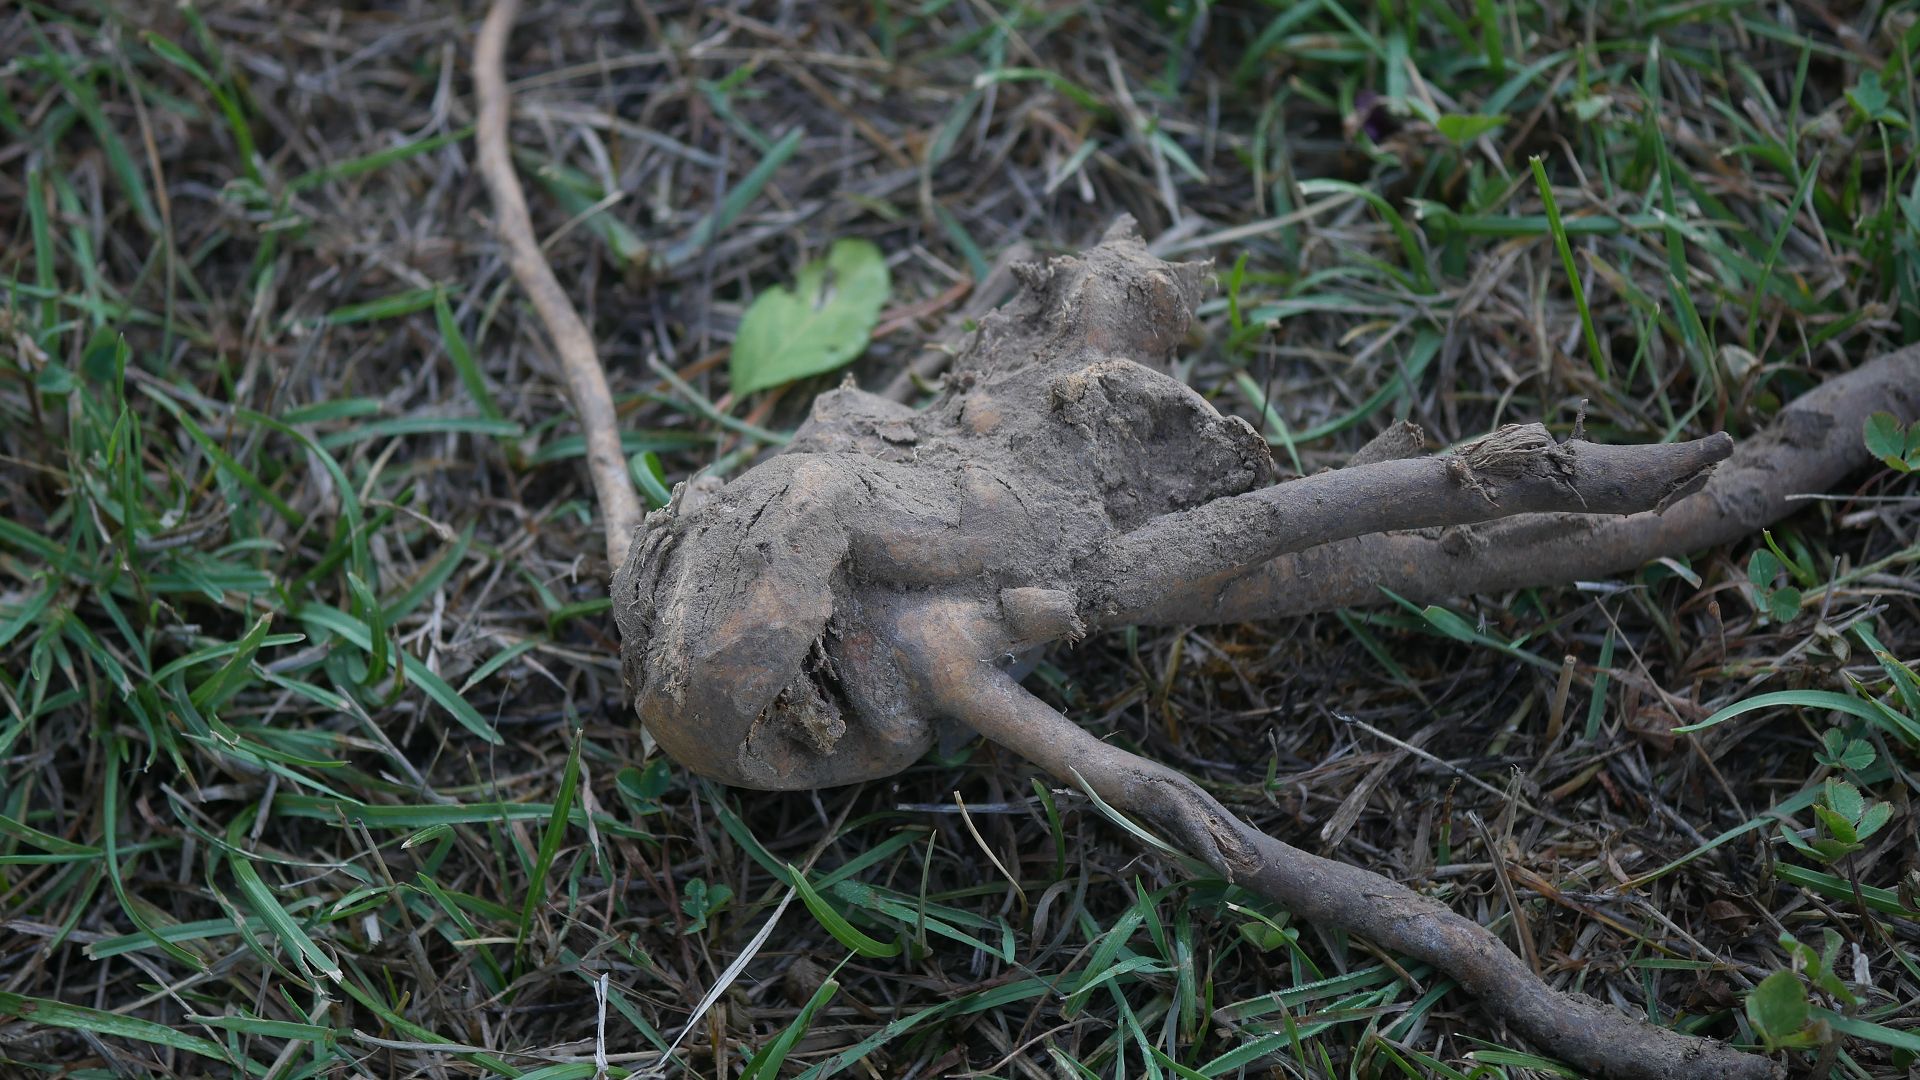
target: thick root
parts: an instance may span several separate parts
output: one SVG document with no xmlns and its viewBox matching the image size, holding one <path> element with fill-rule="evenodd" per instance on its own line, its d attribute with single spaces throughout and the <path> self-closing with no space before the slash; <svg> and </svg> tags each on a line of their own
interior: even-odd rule
<svg viewBox="0 0 1920 1080">
<path fill-rule="evenodd" d="M 1446 456 L 1380 460 L 1282 483 L 1159 518 L 1109 539 L 1078 566 L 1091 620 L 1127 623 L 1131 612 L 1169 596 L 1190 594 L 1200 582 L 1222 575 L 1238 575 L 1275 557 L 1332 541 L 1393 530 L 1462 525 L 1524 514 L 1559 512 L 1598 515 L 1656 514 L 1706 483 L 1710 468 L 1733 453 L 1733 440 L 1723 433 L 1687 443 L 1626 446 L 1554 441 L 1542 425 L 1506 426 Z"/>
<path fill-rule="evenodd" d="M 1600 578 L 1635 569 L 1658 557 L 1680 555 L 1740 540 L 1805 506 L 1795 495 L 1824 492 L 1870 460 L 1861 436 L 1864 421 L 1874 411 L 1890 410 L 1905 423 L 1920 419 L 1920 346 L 1911 346 L 1877 358 L 1808 392 L 1785 408 L 1766 430 L 1744 441 L 1698 492 L 1665 510 L 1612 519 L 1570 514 L 1528 514 L 1473 528 L 1450 529 L 1436 535 L 1402 532 L 1357 536 L 1279 556 L 1256 567 L 1224 573 L 1114 607 L 1102 620 L 1115 625 L 1209 624 L 1275 618 L 1386 601 L 1385 589 L 1419 602 Z M 1333 479 L 1350 474 L 1341 470 L 1323 476 Z"/>
</svg>

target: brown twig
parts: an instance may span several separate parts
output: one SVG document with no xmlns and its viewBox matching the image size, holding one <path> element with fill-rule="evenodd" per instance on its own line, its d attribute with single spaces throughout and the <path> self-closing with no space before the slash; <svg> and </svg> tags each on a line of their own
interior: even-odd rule
<svg viewBox="0 0 1920 1080">
<path fill-rule="evenodd" d="M 479 112 L 476 127 L 477 164 L 496 208 L 496 227 L 507 250 L 507 259 L 515 277 L 531 299 L 554 344 L 561 363 L 569 397 L 585 437 L 587 464 L 603 516 L 609 564 L 616 569 L 623 564 L 631 538 L 645 517 L 629 475 L 609 386 L 591 335 L 550 268 L 534 232 L 524 194 L 513 165 L 508 142 L 510 95 L 503 74 L 503 55 L 509 32 L 518 12 L 519 0 L 494 0 L 475 42 L 473 77 Z"/>
</svg>

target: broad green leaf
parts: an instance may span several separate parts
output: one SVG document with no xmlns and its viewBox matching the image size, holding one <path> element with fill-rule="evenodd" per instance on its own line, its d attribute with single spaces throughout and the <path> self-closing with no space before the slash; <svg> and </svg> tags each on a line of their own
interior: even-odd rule
<svg viewBox="0 0 1920 1080">
<path fill-rule="evenodd" d="M 1858 838 L 1854 822 L 1841 814 L 1824 806 L 1817 805 L 1812 808 L 1815 815 L 1828 832 L 1839 844 L 1851 847 L 1856 846 Z"/>
<path fill-rule="evenodd" d="M 1802 605 L 1803 595 L 1799 589 L 1792 587 L 1783 587 L 1768 594 L 1767 601 L 1769 614 L 1775 622 L 1784 623 L 1790 621 L 1797 616 Z"/>
<path fill-rule="evenodd" d="M 1776 579 L 1783 568 L 1781 561 L 1768 550 L 1755 550 L 1750 556 L 1747 571 L 1749 580 L 1756 590 L 1764 595 L 1771 590 Z"/>
<path fill-rule="evenodd" d="M 1851 739 L 1837 763 L 1841 768 L 1857 772 L 1870 767 L 1876 759 L 1876 751 L 1870 743 L 1861 739 Z"/>
<path fill-rule="evenodd" d="M 1886 825 L 1891 818 L 1893 807 L 1891 803 L 1878 802 L 1867 809 L 1860 819 L 1856 828 L 1857 838 L 1863 840 L 1869 838 Z"/>
<path fill-rule="evenodd" d="M 1859 843 L 1827 838 L 1819 838 L 1812 841 L 1811 848 L 1815 857 L 1820 861 L 1831 863 L 1863 847 Z"/>
<path fill-rule="evenodd" d="M 672 772 L 669 760 L 663 756 L 657 756 L 643 769 L 630 766 L 620 769 L 615 777 L 616 787 L 630 812 L 638 815 L 659 812 L 658 800 L 669 790 L 672 782 Z"/>
<path fill-rule="evenodd" d="M 1829 779 L 1825 782 L 1824 801 L 1827 806 L 1851 823 L 1856 823 L 1860 821 L 1866 809 L 1866 800 L 1857 787 L 1843 780 Z"/>
<path fill-rule="evenodd" d="M 774 286 L 757 297 L 742 320 L 729 362 L 734 394 L 738 396 L 835 369 L 854 359 L 864 350 L 890 288 L 890 274 L 880 250 L 868 241 L 846 239 L 835 242 L 825 260 L 811 262 L 802 268 L 792 290 Z"/>
<path fill-rule="evenodd" d="M 1872 745 L 1864 739 L 1850 738 L 1841 728 L 1831 728 L 1822 735 L 1822 748 L 1816 755 L 1816 760 L 1822 764 L 1833 768 L 1855 772 L 1869 768 L 1876 759 L 1877 754 Z"/>
<path fill-rule="evenodd" d="M 1785 1045 L 1792 1045 L 1809 1024 L 1809 1007 L 1805 989 L 1799 978 L 1790 971 L 1780 971 L 1768 976 L 1749 994 L 1746 1004 L 1746 1012 L 1755 1030 L 1770 1049 Z"/>
<path fill-rule="evenodd" d="M 1896 110 L 1891 107 L 1892 99 L 1878 72 L 1870 70 L 1863 73 L 1855 86 L 1845 91 L 1846 98 L 1856 111 L 1860 119 L 1870 122 L 1883 123 L 1896 128 L 1904 128 L 1908 126 L 1904 117 Z"/>
<path fill-rule="evenodd" d="M 683 934 L 691 935 L 707 929 L 709 917 L 732 898 L 732 888 L 724 883 L 717 883 L 710 886 L 704 879 L 696 878 L 686 884 L 680 908 L 692 919 Z"/>
<path fill-rule="evenodd" d="M 1823 733 L 1821 737 L 1822 748 L 1819 757 L 1823 764 L 1834 764 L 1845 746 L 1846 738 L 1845 732 L 1838 728 L 1832 728 Z"/>
</svg>

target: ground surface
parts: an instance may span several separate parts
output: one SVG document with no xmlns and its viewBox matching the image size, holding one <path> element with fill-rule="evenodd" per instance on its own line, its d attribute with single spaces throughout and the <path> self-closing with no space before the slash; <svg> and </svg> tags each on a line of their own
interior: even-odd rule
<svg viewBox="0 0 1920 1080">
<path fill-rule="evenodd" d="M 501 264 L 471 156 L 468 57 L 479 10 L 424 2 L 336 14 L 323 5 L 22 4 L 0 14 L 0 1018 L 0 1074 L 593 1076 L 601 1049 L 613 1070 L 870 1076 L 1552 1076 L 1447 984 L 1147 855 L 1096 807 L 982 746 L 948 746 L 893 780 L 810 794 L 740 794 L 691 782 L 654 754 L 623 708 L 599 531 L 545 340 Z M 1398 415 L 1451 442 L 1524 418 L 1622 441 L 1751 428 L 1803 387 L 1920 331 L 1912 6 L 1635 2 L 1146 5 L 927 3 L 695 4 L 535 4 L 510 49 L 523 173 L 553 261 L 602 343 L 635 453 L 654 451 L 669 484 L 708 464 L 737 471 L 833 377 L 734 401 L 723 360 L 746 302 L 843 236 L 872 239 L 892 261 L 893 293 L 856 379 L 883 386 L 1010 244 L 1067 251 L 1128 211 L 1163 254 L 1218 259 L 1224 280 L 1180 362 L 1189 383 L 1268 433 L 1283 472 L 1330 465 Z M 1744 1001 L 1773 972 L 1773 1035 L 1814 1013 L 1794 1061 L 1832 1076 L 1907 1077 L 1920 1044 L 1914 712 L 1873 645 L 1912 663 L 1920 648 L 1920 496 L 1911 477 L 1876 467 L 1772 533 L 1787 569 L 1758 540 L 1602 585 L 1251 626 L 1104 635 L 1050 660 L 1032 682 L 1084 724 L 1188 771 L 1272 833 L 1402 879 L 1499 928 L 1559 983 L 1721 1038 L 1758 1041 Z M 1776 818 L 1820 841 L 1810 803 L 1844 814 L 1843 775 L 1891 815 L 1857 850 L 1829 861 L 1785 844 Z M 1776 691 L 1797 694 L 1692 735 L 1673 728 Z M 809 865 L 810 890 L 759 940 L 793 882 L 787 864 Z M 1826 979 L 1780 943 L 1837 944 Z"/>
</svg>

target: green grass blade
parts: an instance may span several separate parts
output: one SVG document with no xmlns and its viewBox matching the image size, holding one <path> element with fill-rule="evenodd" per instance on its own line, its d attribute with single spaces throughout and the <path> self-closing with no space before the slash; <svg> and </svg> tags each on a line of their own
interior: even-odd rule
<svg viewBox="0 0 1920 1080">
<path fill-rule="evenodd" d="M 306 971 L 339 983 L 343 977 L 342 968 L 320 948 L 278 901 L 248 857 L 236 854 L 230 861 L 231 870 L 242 895 L 266 927 Z"/>
<path fill-rule="evenodd" d="M 484 417 L 497 422 L 505 417 L 494 398 L 448 303 L 445 290 L 436 290 L 433 301 L 436 325 L 449 358 L 464 386 Z"/>
<path fill-rule="evenodd" d="M 208 1039 L 178 1031 L 170 1026 L 138 1018 L 65 1003 L 0 991 L 0 1023 L 18 1020 L 34 1025 L 86 1032 L 100 1036 L 129 1039 L 197 1055 L 231 1065 L 233 1060 L 222 1047 Z M 249 1069 L 249 1073 L 265 1070 Z"/>
<path fill-rule="evenodd" d="M 1575 299 L 1594 372 L 1603 384 L 1611 383 L 1609 361 L 1601 347 L 1593 325 L 1592 315 L 1556 200 L 1546 174 L 1542 158 L 1535 156 L 1530 159 L 1530 167 L 1545 208 L 1550 230 Z"/>
<path fill-rule="evenodd" d="M 550 816 L 542 833 L 536 857 L 530 871 L 526 897 L 520 916 L 516 942 L 516 960 L 524 947 L 532 925 L 534 914 L 545 900 L 545 883 L 554 860 L 565 837 L 568 820 L 579 778 L 581 749 L 584 737 L 581 729 L 576 727 L 573 732 L 569 754 Z"/>
<path fill-rule="evenodd" d="M 899 955 L 903 947 L 897 942 L 889 944 L 878 941 L 856 928 L 815 890 L 804 874 L 790 864 L 787 871 L 804 904 L 820 924 L 836 941 L 859 955 L 870 958 L 889 958 Z"/>
</svg>

